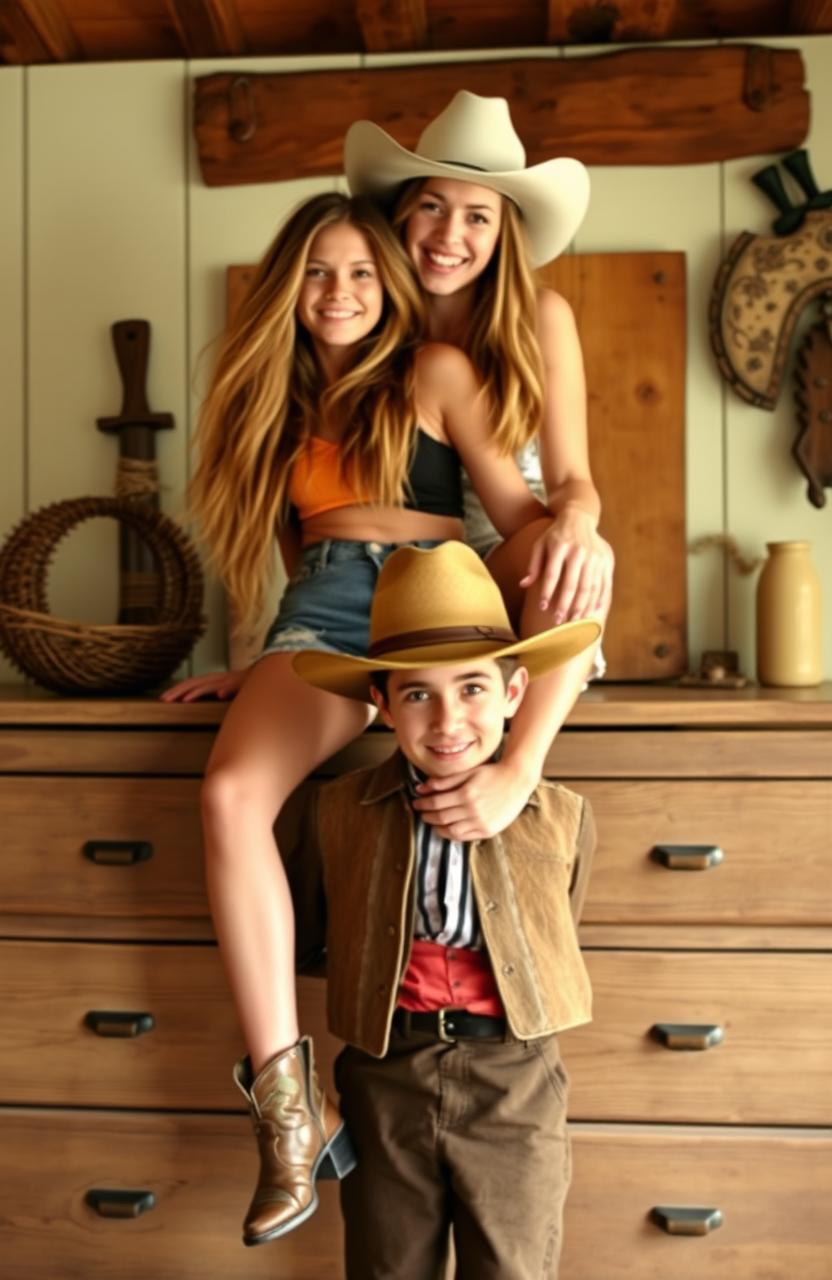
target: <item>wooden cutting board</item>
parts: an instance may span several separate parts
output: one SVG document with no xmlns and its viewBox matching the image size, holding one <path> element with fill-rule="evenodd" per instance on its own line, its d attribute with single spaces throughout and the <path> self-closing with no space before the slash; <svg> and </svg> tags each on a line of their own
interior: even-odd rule
<svg viewBox="0 0 832 1280">
<path fill-rule="evenodd" d="M 590 458 L 603 509 L 601 531 L 615 549 L 616 565 L 613 607 L 604 642 L 608 680 L 642 680 L 672 677 L 686 671 L 686 561 L 684 471 L 686 318 L 685 261 L 684 253 L 567 254 L 541 270 L 541 279 L 566 297 L 576 314 L 587 374 Z"/>
<path fill-rule="evenodd" d="M 587 373 L 590 452 L 593 474 L 603 502 L 602 530 L 617 554 L 614 601 L 604 645 L 609 680 L 644 680 L 673 677 L 686 671 L 686 566 L 684 484 L 685 360 L 685 256 L 681 253 L 568 254 L 541 270 L 540 278 L 567 298 L 576 313 Z M 254 272 L 251 266 L 232 266 L 227 275 L 227 315 L 233 315 Z"/>
</svg>

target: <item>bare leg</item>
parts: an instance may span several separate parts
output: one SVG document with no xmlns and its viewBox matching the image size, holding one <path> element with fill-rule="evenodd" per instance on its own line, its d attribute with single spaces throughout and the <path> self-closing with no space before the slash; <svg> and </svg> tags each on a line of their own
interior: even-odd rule
<svg viewBox="0 0 832 1280">
<path fill-rule="evenodd" d="M 531 786 L 541 776 L 547 752 L 583 687 L 591 669 L 597 646 L 593 646 L 547 675 L 532 682 L 520 707 L 512 722 L 503 758 L 522 760 L 522 772 L 528 776 Z M 554 626 L 552 610 L 541 610 L 535 583 L 526 591 L 518 585 L 526 570 L 532 545 L 547 525 L 548 521 L 539 521 L 525 527 L 488 555 L 487 566 L 500 587 L 513 622 L 523 639 Z M 607 620 L 605 614 L 598 619 L 603 623 Z"/>
<path fill-rule="evenodd" d="M 298 1038 L 294 966 L 294 917 L 286 875 L 274 841 L 273 823 L 289 795 L 317 765 L 358 736 L 370 721 L 370 711 L 362 704 L 311 688 L 293 673 L 290 654 L 276 654 L 261 660 L 251 671 L 227 713 L 210 758 L 202 791 L 202 809 L 208 894 L 218 942 L 254 1073 Z"/>
</svg>

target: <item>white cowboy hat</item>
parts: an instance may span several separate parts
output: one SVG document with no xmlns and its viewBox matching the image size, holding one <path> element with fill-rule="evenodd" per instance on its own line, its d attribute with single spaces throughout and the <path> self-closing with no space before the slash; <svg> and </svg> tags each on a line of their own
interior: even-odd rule
<svg viewBox="0 0 832 1280">
<path fill-rule="evenodd" d="M 457 541 L 448 541 L 428 550 L 406 545 L 389 555 L 380 572 L 371 607 L 369 656 L 355 657 L 329 651 L 307 650 L 294 654 L 293 670 L 310 685 L 360 701 L 371 701 L 369 676 L 371 672 L 458 665 L 483 656 L 492 659 L 516 655 L 533 679 L 570 660 L 600 637 L 601 625 L 596 619 L 568 622 L 519 642 L 512 631 L 500 590 L 482 560 L 469 546 Z"/>
<path fill-rule="evenodd" d="M 344 167 L 351 194 L 385 197 L 403 181 L 420 177 L 441 177 L 477 183 L 511 198 L 520 209 L 529 240 L 533 263 L 536 267 L 556 257 L 572 240 L 585 215 L 589 197 L 589 178 L 585 165 L 573 158 L 555 158 L 526 169 L 525 151 L 511 121 L 507 99 L 483 97 L 461 89 L 451 102 L 424 130 L 413 153 L 406 150 L 378 126 L 368 121 L 357 121 L 347 131 L 344 147 Z"/>
</svg>

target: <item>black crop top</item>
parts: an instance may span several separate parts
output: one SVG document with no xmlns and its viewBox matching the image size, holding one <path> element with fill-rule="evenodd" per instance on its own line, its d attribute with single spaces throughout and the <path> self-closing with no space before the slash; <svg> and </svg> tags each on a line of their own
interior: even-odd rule
<svg viewBox="0 0 832 1280">
<path fill-rule="evenodd" d="M 404 504 L 407 509 L 417 510 L 429 514 L 463 518 L 462 470 L 459 456 L 453 446 L 441 443 L 418 427 L 406 485 L 407 496 Z"/>
</svg>

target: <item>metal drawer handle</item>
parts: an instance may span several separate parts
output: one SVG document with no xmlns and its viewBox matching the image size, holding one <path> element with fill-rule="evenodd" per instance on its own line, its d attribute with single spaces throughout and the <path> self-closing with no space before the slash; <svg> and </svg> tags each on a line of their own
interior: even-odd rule
<svg viewBox="0 0 832 1280">
<path fill-rule="evenodd" d="M 703 1236 L 723 1225 L 723 1214 L 718 1208 L 683 1206 L 656 1206 L 650 1210 L 650 1216 L 654 1223 L 667 1233 L 672 1235 Z"/>
<path fill-rule="evenodd" d="M 666 1048 L 679 1051 L 702 1051 L 719 1045 L 724 1039 L 724 1030 L 720 1025 L 674 1024 L 654 1024 L 650 1030 L 651 1037 Z"/>
<path fill-rule="evenodd" d="M 152 1014 L 139 1012 L 103 1011 L 90 1011 L 85 1015 L 84 1022 L 95 1034 L 107 1038 L 124 1038 L 135 1037 L 153 1030 L 155 1026 L 155 1020 Z"/>
<path fill-rule="evenodd" d="M 97 865 L 119 866 L 132 865 L 148 860 L 153 856 L 153 844 L 147 841 L 137 840 L 91 840 L 84 843 L 82 850 L 84 856 Z"/>
<path fill-rule="evenodd" d="M 91 1189 L 86 1193 L 85 1200 L 100 1216 L 107 1218 L 126 1219 L 135 1218 L 155 1207 L 155 1197 L 152 1192 L 144 1190 Z"/>
<path fill-rule="evenodd" d="M 669 870 L 688 871 L 703 871 L 717 866 L 724 861 L 724 851 L 718 845 L 676 845 L 664 844 L 653 847 L 650 854 L 651 859 Z"/>
</svg>

